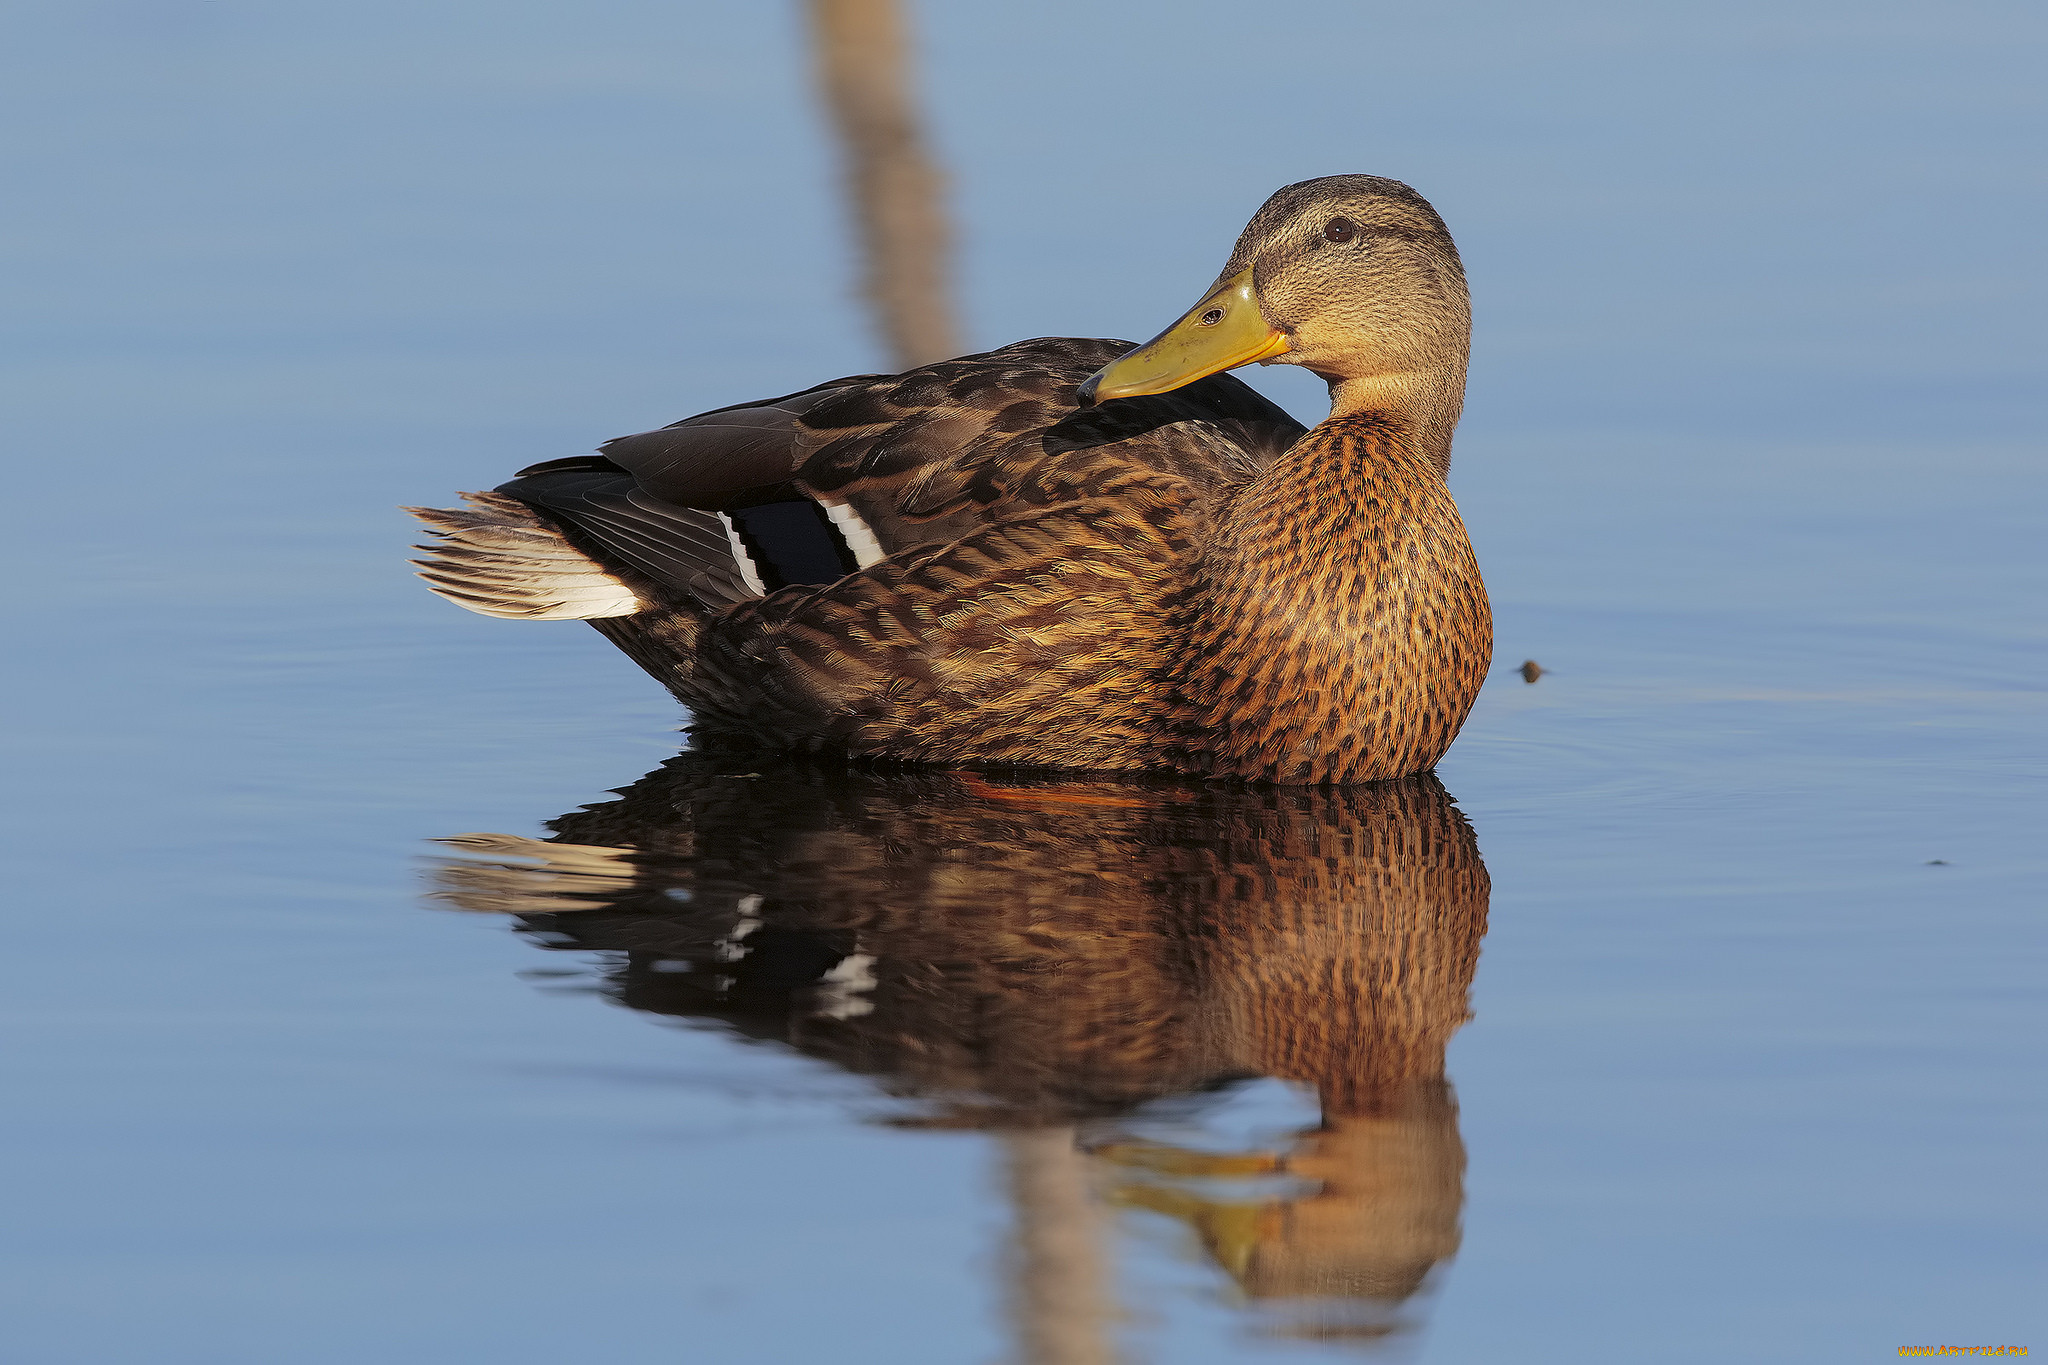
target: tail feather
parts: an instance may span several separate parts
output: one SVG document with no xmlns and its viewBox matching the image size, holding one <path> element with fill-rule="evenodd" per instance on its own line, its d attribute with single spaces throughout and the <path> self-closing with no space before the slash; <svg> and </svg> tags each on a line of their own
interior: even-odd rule
<svg viewBox="0 0 2048 1365">
<path fill-rule="evenodd" d="M 469 509 L 405 508 L 441 538 L 434 544 L 417 546 L 431 557 L 413 561 L 431 591 L 469 610 L 507 619 L 597 619 L 635 615 L 659 604 L 652 591 L 631 581 L 632 575 L 599 564 L 523 502 L 497 493 L 464 493 Z"/>
</svg>

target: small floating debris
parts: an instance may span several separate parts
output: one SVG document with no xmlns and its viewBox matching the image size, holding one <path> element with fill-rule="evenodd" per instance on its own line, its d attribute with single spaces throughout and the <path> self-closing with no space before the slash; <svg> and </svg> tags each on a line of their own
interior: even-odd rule
<svg viewBox="0 0 2048 1365">
<path fill-rule="evenodd" d="M 1947 866 L 1951 865 L 1948 860 L 1940 859 L 1927 860 L 1925 865 L 1930 866 Z"/>
<path fill-rule="evenodd" d="M 1534 684 L 1547 671 L 1536 661 L 1532 659 L 1525 661 L 1517 670 L 1526 684 Z"/>
</svg>

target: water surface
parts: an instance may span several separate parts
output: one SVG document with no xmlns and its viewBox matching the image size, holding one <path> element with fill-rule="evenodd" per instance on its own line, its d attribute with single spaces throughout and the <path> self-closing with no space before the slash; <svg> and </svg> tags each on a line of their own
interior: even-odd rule
<svg viewBox="0 0 2048 1365">
<path fill-rule="evenodd" d="M 1287 179 L 1357 169 L 1405 177 L 1442 207 L 1471 265 L 1479 317 L 1472 398 L 1452 473 L 1499 615 L 1499 670 L 1435 783 L 1347 797 L 703 767 L 666 698 L 588 629 L 467 617 L 406 578 L 398 513 L 620 433 L 872 365 L 791 14 L 647 6 L 194 4 L 21 6 L 9 45 L 11 205 L 8 825 L 17 880 L 6 960 L 6 1354 L 24 1362 L 679 1361 L 1129 1359 L 1861 1360 L 1935 1343 L 2042 1345 L 2043 1303 L 2043 601 L 2037 236 L 2040 19 L 2017 6 L 1721 6 L 1670 18 L 1607 5 L 1267 15 L 1201 5 L 924 13 L 931 110 L 958 189 L 974 336 L 1150 334 L 1195 297 L 1256 202 Z M 1311 391 L 1260 380 L 1310 417 Z"/>
</svg>

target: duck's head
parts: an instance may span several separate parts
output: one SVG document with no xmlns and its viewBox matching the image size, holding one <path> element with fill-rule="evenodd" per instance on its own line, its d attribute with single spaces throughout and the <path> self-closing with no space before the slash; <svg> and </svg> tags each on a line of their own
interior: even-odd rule
<svg viewBox="0 0 2048 1365">
<path fill-rule="evenodd" d="M 1166 392 L 1213 373 L 1250 363 L 1302 365 L 1330 382 L 1340 410 L 1360 406 L 1375 392 L 1440 391 L 1452 379 L 1461 396 L 1470 329 L 1469 299 L 1458 253 L 1441 219 L 1427 201 L 1402 182 L 1365 175 L 1342 175 L 1299 182 L 1275 193 L 1248 224 L 1217 281 L 1196 305 L 1159 336 L 1095 373 L 1080 389 L 1084 404 Z M 1347 389 L 1362 401 L 1345 402 Z"/>
</svg>

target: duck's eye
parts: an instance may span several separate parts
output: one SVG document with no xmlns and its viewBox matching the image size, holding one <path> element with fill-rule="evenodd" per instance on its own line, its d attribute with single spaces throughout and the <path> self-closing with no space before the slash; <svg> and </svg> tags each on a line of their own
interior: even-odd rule
<svg viewBox="0 0 2048 1365">
<path fill-rule="evenodd" d="M 1335 243 L 1348 242 L 1358 235 L 1358 226 L 1348 218 L 1338 217 L 1328 221 L 1323 230 L 1323 235 L 1326 240 Z"/>
<path fill-rule="evenodd" d="M 1224 310 L 1220 308 L 1211 308 L 1203 312 L 1198 319 L 1199 324 L 1203 326 L 1213 326 L 1220 322 L 1224 316 Z"/>
</svg>

